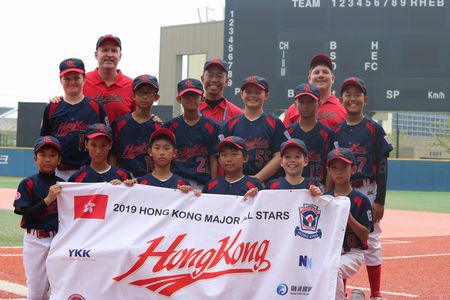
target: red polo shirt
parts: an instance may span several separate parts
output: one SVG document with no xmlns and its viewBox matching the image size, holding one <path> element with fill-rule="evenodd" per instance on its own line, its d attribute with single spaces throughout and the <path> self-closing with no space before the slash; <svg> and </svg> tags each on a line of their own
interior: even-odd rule
<svg viewBox="0 0 450 300">
<path fill-rule="evenodd" d="M 337 97 L 332 93 L 329 98 L 319 107 L 317 116 L 317 120 L 329 128 L 333 128 L 337 125 L 346 120 L 347 114 L 345 109 Z M 300 118 L 296 103 L 294 103 L 288 108 L 283 122 L 286 127 L 297 122 Z"/>
<path fill-rule="evenodd" d="M 122 74 L 121 70 L 117 70 L 118 75 L 114 83 L 108 86 L 98 73 L 98 68 L 86 74 L 86 83 L 83 92 L 85 96 L 96 100 L 103 104 L 108 117 L 109 125 L 117 118 L 131 112 L 134 108 L 134 104 L 132 90 L 132 79 Z"/>
<path fill-rule="evenodd" d="M 209 106 L 206 102 L 202 102 L 199 107 L 201 114 L 211 119 L 221 126 L 228 120 L 238 115 L 242 114 L 242 110 L 240 108 L 224 98 L 225 99 L 213 108 Z"/>
</svg>

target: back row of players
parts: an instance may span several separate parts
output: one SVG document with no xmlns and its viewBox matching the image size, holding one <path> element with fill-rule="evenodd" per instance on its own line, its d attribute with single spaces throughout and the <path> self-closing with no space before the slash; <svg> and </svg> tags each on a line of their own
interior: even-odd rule
<svg viewBox="0 0 450 300">
<path fill-rule="evenodd" d="M 246 159 L 243 173 L 256 180 L 252 188 L 275 178 L 280 168 L 282 144 L 298 139 L 304 142 L 307 155 L 302 178 L 313 178 L 323 186 L 327 185 L 326 163 L 328 154 L 333 148 L 348 147 L 356 158 L 357 170 L 352 176 L 352 186 L 367 195 L 373 206 L 375 226 L 373 244 L 369 237 L 369 250 L 366 256 L 372 297 L 378 297 L 380 288 L 381 256 L 379 220 L 383 218 L 387 178 L 387 158 L 392 147 L 383 129 L 375 122 L 364 117 L 363 108 L 368 100 L 365 82 L 357 77 L 346 78 L 341 86 L 341 101 L 330 91 L 334 80 L 332 63 L 328 56 L 320 54 L 312 58 L 309 66 L 308 83 L 298 85 L 295 89 L 294 103 L 287 112 L 284 121 L 287 127 L 278 118 L 263 112 L 263 103 L 269 99 L 269 84 L 263 77 L 249 76 L 242 82 L 240 95 L 244 104 L 243 111 L 223 97 L 223 90 L 227 83 L 227 64 L 218 58 L 206 62 L 201 80 L 187 79 L 179 81 L 177 101 L 183 106 L 183 115 L 162 123 L 150 113 L 152 104 L 159 99 L 159 85 L 157 79 L 150 75 L 137 76 L 132 82 L 134 111 L 120 116 L 110 112 L 112 144 L 92 142 L 92 138 L 110 130 L 107 126 L 98 125 L 88 127 L 94 123 L 109 124 L 103 104 L 84 96 L 83 91 L 86 79 L 83 61 L 74 58 L 65 60 L 60 64 L 60 76 L 65 95 L 61 101 L 49 104 L 45 109 L 40 136 L 55 136 L 60 143 L 62 160 L 57 169 L 57 175 L 66 180 L 80 182 L 110 181 L 114 179 L 141 178 L 151 172 L 154 162 L 147 151 L 150 135 L 160 128 L 166 128 L 175 136 L 177 153 L 171 164 L 171 171 L 194 188 L 203 188 L 207 192 L 214 179 L 220 176 L 228 166 L 218 166 L 218 143 L 227 136 L 240 137 L 245 141 Z M 109 35 L 100 38 L 97 44 L 97 51 L 114 53 L 121 50 L 120 39 Z M 291 189 L 300 183 L 284 181 L 268 184 L 269 188 Z M 101 151 L 111 154 L 107 165 L 92 164 L 101 155 Z M 85 131 L 89 127 L 92 132 L 90 144 L 85 142 Z M 234 185 L 224 176 L 221 185 Z M 169 178 L 159 178 L 159 182 L 165 182 Z M 327 190 L 331 189 L 329 182 Z"/>
</svg>

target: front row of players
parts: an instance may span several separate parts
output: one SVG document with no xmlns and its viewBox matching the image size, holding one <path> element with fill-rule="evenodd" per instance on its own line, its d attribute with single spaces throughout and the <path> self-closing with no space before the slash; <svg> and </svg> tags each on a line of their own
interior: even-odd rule
<svg viewBox="0 0 450 300">
<path fill-rule="evenodd" d="M 40 173 L 24 179 L 19 185 L 15 203 L 15 212 L 22 215 L 21 225 L 27 232 L 24 238 L 24 263 L 28 289 L 30 298 L 45 298 L 49 290 L 45 261 L 48 255 L 51 241 L 58 229 L 56 198 L 62 188 L 56 183 L 64 181 L 55 175 L 55 171 L 61 160 L 61 147 L 57 139 L 51 136 L 43 136 L 36 141 L 34 149 L 35 154 L 34 158 Z M 136 179 L 131 179 L 131 175 L 122 169 L 107 164 L 107 154 L 112 145 L 111 129 L 102 124 L 94 124 L 87 129 L 85 145 L 91 158 L 91 164 L 70 177 L 72 182 L 100 182 L 109 181 L 113 184 L 124 182 L 131 187 L 136 183 L 181 190 L 188 193 L 192 189 L 186 180 L 171 172 L 170 166 L 176 151 L 176 138 L 170 130 L 163 128 L 156 130 L 151 137 L 148 151 L 154 162 L 154 171 Z M 329 194 L 336 196 L 344 196 L 350 198 L 351 206 L 343 247 L 338 276 L 336 299 L 344 299 L 344 286 L 343 281 L 357 273 L 363 261 L 363 250 L 367 249 L 368 232 L 372 231 L 372 209 L 368 198 L 352 188 L 350 178 L 356 171 L 356 161 L 351 151 L 345 148 L 338 148 L 331 151 L 328 155 L 326 163 L 329 175 L 334 183 L 334 188 Z M 224 171 L 224 176 L 209 181 L 203 189 L 204 193 L 236 195 L 244 196 L 244 199 L 254 197 L 263 187 L 262 183 L 254 177 L 244 175 L 244 165 L 248 158 L 246 144 L 242 138 L 230 135 L 218 144 L 219 162 Z M 271 189 L 309 189 L 314 197 L 322 194 L 316 179 L 302 177 L 303 168 L 308 164 L 307 149 L 302 140 L 290 139 L 281 144 L 281 165 L 287 176 L 268 181 L 266 188 Z M 201 191 L 194 191 L 198 197 Z"/>
</svg>

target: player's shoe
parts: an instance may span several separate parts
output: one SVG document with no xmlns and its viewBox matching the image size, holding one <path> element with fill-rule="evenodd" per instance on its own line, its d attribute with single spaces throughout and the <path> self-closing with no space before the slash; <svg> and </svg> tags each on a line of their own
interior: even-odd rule
<svg viewBox="0 0 450 300">
<path fill-rule="evenodd" d="M 371 297 L 370 300 L 389 300 L 387 298 L 381 297 Z"/>
<path fill-rule="evenodd" d="M 366 300 L 365 295 L 363 291 L 359 289 L 352 289 L 351 298 L 348 300 Z"/>
</svg>

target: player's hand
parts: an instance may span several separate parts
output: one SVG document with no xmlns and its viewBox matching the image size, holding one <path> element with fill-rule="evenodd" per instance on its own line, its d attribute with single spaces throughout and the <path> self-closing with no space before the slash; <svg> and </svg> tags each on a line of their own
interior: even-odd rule
<svg viewBox="0 0 450 300">
<path fill-rule="evenodd" d="M 376 223 L 380 222 L 384 215 L 384 205 L 378 204 L 379 203 L 374 203 L 373 206 L 373 219 L 374 223 Z"/>
<path fill-rule="evenodd" d="M 122 181 L 118 179 L 114 179 L 109 182 L 113 185 L 119 185 L 123 182 Z"/>
<path fill-rule="evenodd" d="M 55 96 L 49 100 L 49 103 L 58 103 L 62 101 L 63 97 L 64 96 Z"/>
<path fill-rule="evenodd" d="M 154 122 L 161 123 L 163 122 L 161 118 L 158 116 L 154 114 L 151 114 L 151 115 L 150 119 L 154 121 Z"/>
<path fill-rule="evenodd" d="M 188 192 L 192 191 L 192 187 L 188 185 L 178 185 L 178 189 L 183 193 L 190 193 Z"/>
<path fill-rule="evenodd" d="M 46 198 L 44 198 L 44 202 L 45 202 L 47 206 L 49 205 L 56 200 L 57 196 L 60 194 L 61 190 L 61 186 L 57 185 L 59 184 L 57 183 L 49 187 L 49 192 Z"/>
<path fill-rule="evenodd" d="M 127 179 L 122 182 L 127 186 L 130 187 L 137 183 L 137 180 L 135 179 Z"/>
<path fill-rule="evenodd" d="M 247 199 L 252 198 L 256 196 L 258 191 L 258 188 L 254 187 L 256 188 L 252 188 L 246 192 L 244 196 L 244 200 L 249 200 Z"/>
<path fill-rule="evenodd" d="M 309 188 L 309 190 L 312 196 L 318 196 L 322 195 L 322 192 L 320 188 L 314 185 L 311 185 Z"/>
<path fill-rule="evenodd" d="M 202 191 L 198 189 L 194 189 L 193 192 L 196 197 L 197 197 L 201 196 L 202 192 Z"/>
</svg>

